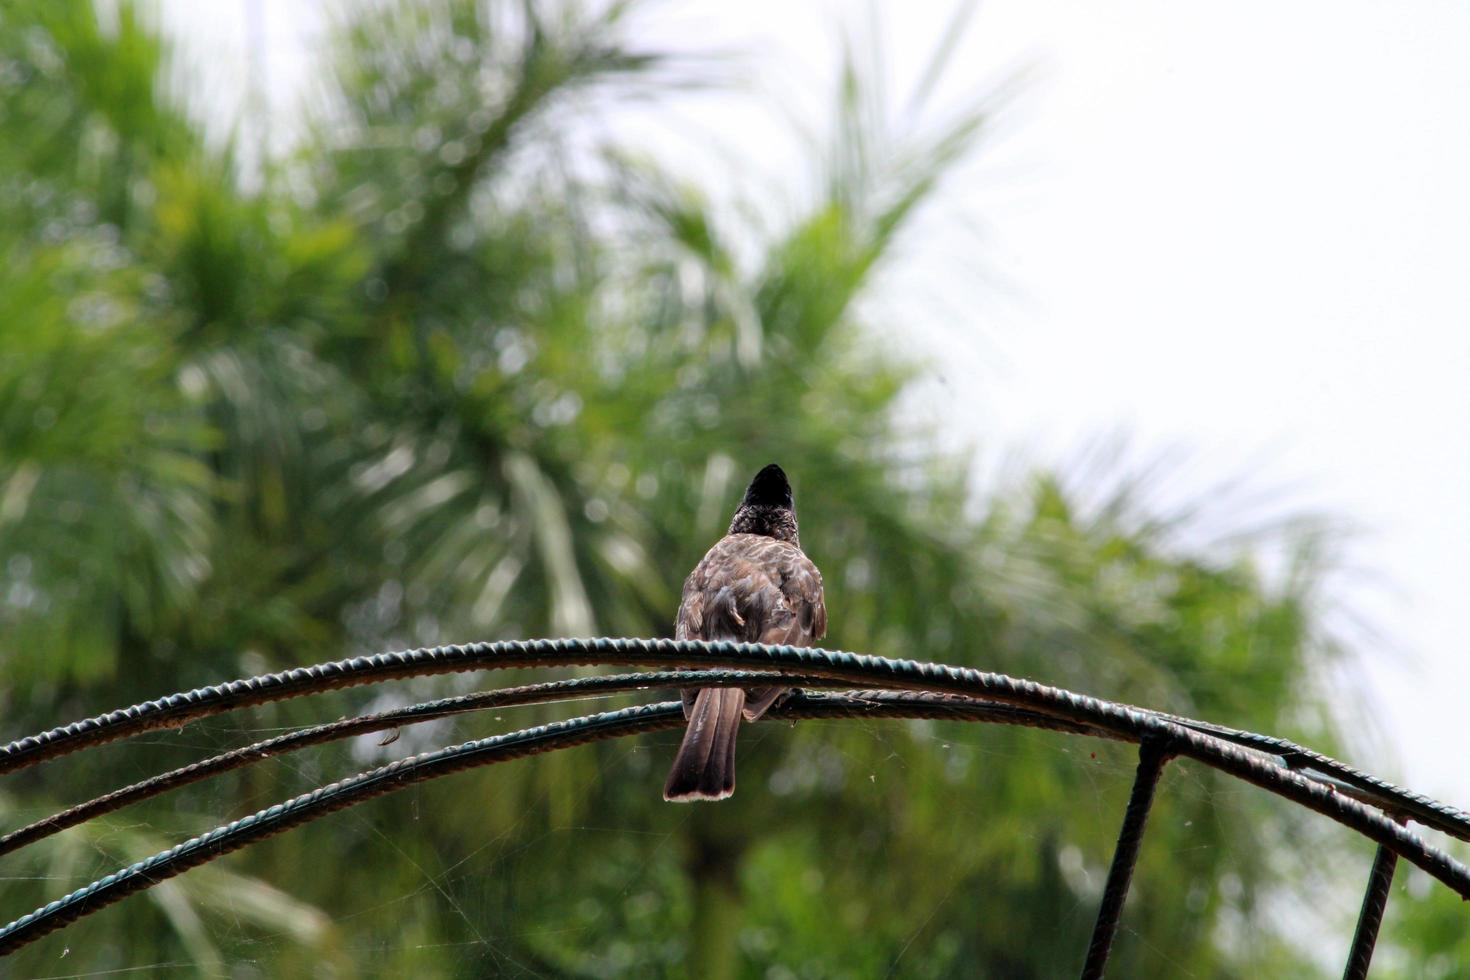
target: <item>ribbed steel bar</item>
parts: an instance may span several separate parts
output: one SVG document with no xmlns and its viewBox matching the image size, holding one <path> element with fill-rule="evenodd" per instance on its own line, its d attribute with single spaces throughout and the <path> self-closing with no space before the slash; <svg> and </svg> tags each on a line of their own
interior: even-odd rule
<svg viewBox="0 0 1470 980">
<path fill-rule="evenodd" d="M 252 743 L 131 784 L 47 816 L 0 837 L 0 857 L 47 838 L 66 829 L 197 782 L 314 745 L 456 715 L 495 708 L 564 701 L 653 688 L 670 688 L 768 685 L 774 681 L 811 687 L 846 686 L 846 682 L 795 675 L 742 671 L 671 671 L 581 678 L 496 690 L 421 703 L 390 711 L 357 716 Z M 1115 735 L 1009 705 L 958 696 L 870 690 L 849 692 L 852 715 L 863 705 L 886 707 L 896 703 L 914 707 L 924 696 L 947 711 L 944 717 L 1025 726 L 1112 739 Z"/>
<path fill-rule="evenodd" d="M 437 647 L 353 659 L 243 679 L 145 702 L 15 741 L 0 747 L 0 775 L 85 747 L 255 704 L 396 678 L 454 671 L 589 663 L 662 664 L 701 661 L 710 666 L 761 667 L 768 670 L 826 672 L 828 667 L 849 667 L 855 663 L 886 665 L 895 668 L 925 667 L 955 673 L 958 669 L 813 649 L 689 641 L 622 639 L 571 640 L 524 641 Z M 1282 758 L 1283 763 L 1372 805 L 1398 812 L 1461 839 L 1470 840 L 1470 814 L 1400 788 L 1285 740 L 1094 699 L 1085 700 L 1117 710 L 1145 714 Z M 1076 694 L 994 674 L 959 670 L 994 688 L 981 696 L 1021 704 L 1045 713 L 1058 714 L 1056 698 L 1081 699 Z M 853 682 L 893 686 L 901 686 L 891 671 L 865 673 Z M 761 650 L 758 660 L 715 660 L 721 652 L 742 653 Z"/>
<path fill-rule="evenodd" d="M 1081 974 L 1082 980 L 1101 980 L 1125 903 L 1157 784 L 1170 755 L 1163 739 L 1145 738 L 1140 744 L 1138 766 L 1101 901 L 1095 925 Z"/>
<path fill-rule="evenodd" d="M 1239 745 L 1279 757 L 1285 766 L 1320 782 L 1324 782 L 1357 799 L 1403 815 L 1462 840 L 1470 841 L 1470 813 L 1423 795 L 1400 787 L 1289 740 L 1154 711 L 1158 717 Z"/>
<path fill-rule="evenodd" d="M 7 954 L 64 925 L 183 872 L 268 837 L 355 804 L 433 778 L 471 768 L 617 736 L 676 727 L 684 723 L 682 707 L 677 701 L 661 703 L 575 719 L 479 740 L 409 758 L 333 783 L 220 827 L 100 879 L 0 928 L 0 955 Z"/>
<path fill-rule="evenodd" d="M 665 702 L 578 718 L 478 740 L 405 759 L 320 788 L 227 824 L 98 880 L 0 928 L 0 955 L 8 954 L 53 931 L 142 890 L 250 844 L 356 804 L 422 782 L 468 769 L 610 738 L 678 727 L 685 723 L 680 702 Z M 848 694 L 799 694 L 774 708 L 766 717 L 773 720 L 864 716 L 961 719 L 974 714 L 977 705 L 943 694 L 867 691 Z M 1055 727 L 1056 720 L 1001 706 L 1022 721 L 1030 715 L 1043 727 Z"/>
<path fill-rule="evenodd" d="M 1374 809 L 1246 749 L 1145 711 L 998 674 L 953 667 L 786 646 L 664 640 L 600 639 L 596 640 L 541 640 L 440 647 L 360 658 L 247 679 L 166 698 L 70 725 L 0 747 L 0 772 L 15 770 L 78 748 L 244 706 L 343 687 L 417 675 L 492 668 L 565 666 L 590 663 L 684 665 L 798 672 L 884 687 L 957 694 L 1007 703 L 1136 741 L 1148 736 L 1171 738 L 1179 755 L 1199 760 L 1314 810 L 1395 851 L 1466 897 L 1470 897 L 1470 870 Z"/>
<path fill-rule="evenodd" d="M 1178 739 L 1174 746 L 1176 753 L 1212 766 L 1317 812 L 1394 851 L 1448 886 L 1463 898 L 1470 898 L 1470 869 L 1375 809 L 1340 793 L 1332 787 L 1272 764 L 1262 762 L 1258 757 L 1206 735 L 1174 726 Z"/>
<path fill-rule="evenodd" d="M 1366 980 L 1397 864 L 1397 854 L 1380 844 L 1376 852 L 1343 976 L 1345 980 Z"/>
<path fill-rule="evenodd" d="M 196 782 L 307 747 L 357 735 L 489 709 L 578 699 L 659 687 L 768 685 L 776 682 L 814 686 L 844 683 L 770 672 L 726 671 L 720 672 L 672 671 L 588 677 L 488 691 L 425 702 L 393 710 L 353 717 L 292 732 L 247 745 L 129 785 L 61 811 L 0 836 L 0 857 L 65 829 Z"/>
</svg>

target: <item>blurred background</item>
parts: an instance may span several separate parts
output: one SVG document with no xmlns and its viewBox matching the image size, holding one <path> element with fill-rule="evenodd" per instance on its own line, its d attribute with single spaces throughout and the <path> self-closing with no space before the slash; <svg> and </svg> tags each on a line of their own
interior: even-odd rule
<svg viewBox="0 0 1470 980">
<path fill-rule="evenodd" d="M 4 0 L 0 23 L 0 735 L 7 740 L 148 697 L 264 671 L 427 643 L 564 635 L 669 635 L 682 577 L 722 530 L 747 478 L 771 459 L 793 474 L 807 550 L 826 573 L 832 648 L 961 663 L 1298 740 L 1465 806 L 1458 698 L 1470 670 L 1457 638 L 1470 516 L 1470 346 L 1463 281 L 1470 225 L 1467 11 L 1459 5 L 1044 3 L 865 5 L 364 0 L 340 3 Z M 751 728 L 741 742 L 741 792 L 721 806 L 669 807 L 658 795 L 677 735 L 602 744 L 452 777 L 355 808 L 186 874 L 36 943 L 7 963 L 15 976 L 356 976 L 1053 977 L 1079 968 L 1135 762 L 1128 748 L 1037 731 L 876 721 Z M 1292 977 L 1335 974 L 1345 951 L 1373 847 L 1336 826 L 1184 762 L 1166 774 L 1113 960 L 1117 976 Z M 584 703 L 454 719 L 275 759 L 66 832 L 0 860 L 6 920 L 213 826 L 394 757 L 593 709 Z M 5 831 L 129 781 L 301 725 L 510 681 L 467 674 L 267 706 L 42 765 L 0 783 Z M 1470 959 L 1464 908 L 1445 888 L 1400 869 L 1374 976 L 1455 977 Z"/>
</svg>

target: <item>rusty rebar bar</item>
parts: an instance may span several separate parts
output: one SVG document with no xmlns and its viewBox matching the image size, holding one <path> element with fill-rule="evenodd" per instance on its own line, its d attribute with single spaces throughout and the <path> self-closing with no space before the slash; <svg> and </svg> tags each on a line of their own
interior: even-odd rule
<svg viewBox="0 0 1470 980">
<path fill-rule="evenodd" d="M 1146 738 L 1140 743 L 1138 766 L 1101 901 L 1094 929 L 1081 975 L 1082 980 L 1101 980 L 1118 926 L 1131 882 L 1148 816 L 1158 782 L 1171 753 L 1164 739 Z"/>
<path fill-rule="evenodd" d="M 1344 980 L 1366 980 L 1397 864 L 1398 854 L 1379 844 L 1370 873 L 1347 962 L 1344 969 Z"/>
</svg>

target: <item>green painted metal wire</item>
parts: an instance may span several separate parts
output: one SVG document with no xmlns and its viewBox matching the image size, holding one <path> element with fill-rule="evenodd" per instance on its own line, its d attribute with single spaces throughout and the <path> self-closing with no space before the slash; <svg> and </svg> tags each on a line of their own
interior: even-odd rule
<svg viewBox="0 0 1470 980">
<path fill-rule="evenodd" d="M 397 709 L 352 717 L 263 740 L 142 780 L 58 812 L 0 836 L 0 856 L 49 837 L 65 829 L 196 782 L 310 746 L 355 736 L 487 709 L 572 700 L 661 687 L 767 685 L 777 682 L 810 686 L 839 683 L 770 672 L 725 671 L 721 672 L 672 671 L 581 678 L 481 692 L 425 702 Z"/>
<path fill-rule="evenodd" d="M 0 955 L 8 954 L 55 930 L 158 883 L 258 841 L 364 801 L 463 770 L 620 736 L 680 727 L 685 723 L 680 702 L 664 702 L 558 722 L 469 742 L 405 759 L 319 788 L 213 830 L 100 879 L 0 928 Z M 993 713 L 996 720 L 1075 732 L 1067 723 L 1003 705 L 985 705 L 945 695 L 860 690 L 849 694 L 799 694 L 767 715 L 772 719 L 871 717 L 971 719 Z"/>
<path fill-rule="evenodd" d="M 847 686 L 845 682 L 787 674 L 741 671 L 669 671 L 581 678 L 482 692 L 421 703 L 394 710 L 356 716 L 258 741 L 131 784 L 53 814 L 0 836 L 0 857 L 47 838 L 66 829 L 194 783 L 314 745 L 461 714 L 497 708 L 565 701 L 654 688 L 679 688 L 768 685 L 776 682 L 804 687 Z M 945 695 L 952 716 L 1107 737 L 1112 735 L 1012 706 Z M 893 692 L 859 691 L 849 693 L 861 703 L 888 705 Z M 912 697 L 905 704 L 918 704 Z"/>
<path fill-rule="evenodd" d="M 676 727 L 683 724 L 682 706 L 676 702 L 666 702 L 559 722 L 479 740 L 405 759 L 328 785 L 239 819 L 104 877 L 0 928 L 0 955 L 8 954 L 56 929 L 183 872 L 265 838 L 358 803 L 429 779 L 481 765 L 487 765 L 607 738 Z"/>
<path fill-rule="evenodd" d="M 0 930 L 0 955 L 15 950 L 51 931 L 140 890 L 264 838 L 357 803 L 427 780 L 470 768 L 623 735 L 682 726 L 682 706 L 675 701 L 578 718 L 471 742 L 407 759 L 334 783 L 214 830 L 90 884 L 15 921 Z M 1332 792 L 1290 771 L 1251 759 L 1237 748 L 1171 724 L 1155 737 L 1168 752 L 1201 759 L 1334 817 L 1407 858 L 1466 897 L 1470 897 L 1470 871 L 1358 802 L 1337 796 L 1335 808 L 1310 794 Z M 966 719 L 976 706 L 946 694 L 877 691 L 852 694 L 798 695 L 767 716 L 776 719 L 823 717 L 930 717 Z M 1072 728 L 1069 722 L 1008 708 L 1020 719 L 1034 718 L 1041 727 Z M 1240 767 L 1260 767 L 1251 775 Z"/>
<path fill-rule="evenodd" d="M 1282 758 L 1287 767 L 1299 769 L 1347 794 L 1465 840 L 1470 840 L 1470 814 L 1391 784 L 1288 741 L 1091 698 L 1002 675 L 966 669 L 814 649 L 714 642 L 606 638 L 520 641 L 444 646 L 362 657 L 233 681 L 145 702 L 0 745 L 0 775 L 87 747 L 249 706 L 345 687 L 428 674 L 502 668 L 560 666 L 591 663 L 689 665 L 793 671 L 861 684 L 950 691 L 1018 705 L 1080 723 L 1108 727 L 1095 712 L 1099 708 L 1117 723 L 1118 712 L 1151 717 Z M 1114 732 L 1133 741 L 1139 737 L 1126 722 Z"/>
<path fill-rule="evenodd" d="M 582 663 L 690 663 L 781 671 L 783 682 L 795 682 L 794 672 L 826 682 L 873 683 L 900 689 L 846 694 L 798 696 L 772 714 L 777 717 L 875 716 L 981 718 L 1151 743 L 1227 772 L 1334 819 L 1425 870 L 1465 898 L 1470 898 L 1470 870 L 1381 813 L 1290 767 L 1291 743 L 1174 718 L 999 675 L 967 669 L 800 648 L 658 640 L 555 640 L 445 647 L 360 658 L 203 688 L 94 718 L 0 747 L 0 771 L 13 770 L 90 745 L 252 704 L 397 677 L 495 667 L 555 666 Z M 450 772 L 611 737 L 679 726 L 683 714 L 677 704 L 667 703 L 580 718 L 477 741 L 404 760 L 322 788 L 213 831 L 93 883 L 0 929 L 0 952 L 7 951 L 135 891 L 252 842 L 354 803 Z M 1415 815 L 1415 807 L 1463 831 L 1464 813 L 1395 788 L 1312 752 L 1306 755 L 1312 769 L 1336 768 L 1351 778 L 1360 777 L 1390 800 L 1390 813 Z"/>
</svg>

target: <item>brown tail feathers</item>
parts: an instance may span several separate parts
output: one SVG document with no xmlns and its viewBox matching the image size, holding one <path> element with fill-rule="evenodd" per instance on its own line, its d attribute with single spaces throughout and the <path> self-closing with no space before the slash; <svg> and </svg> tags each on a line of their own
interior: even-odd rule
<svg viewBox="0 0 1470 980">
<path fill-rule="evenodd" d="M 664 797 L 667 801 L 721 800 L 732 795 L 735 785 L 735 754 L 736 738 L 745 702 L 745 692 L 738 688 L 705 688 L 698 691 L 685 734 L 665 786 Z"/>
</svg>

